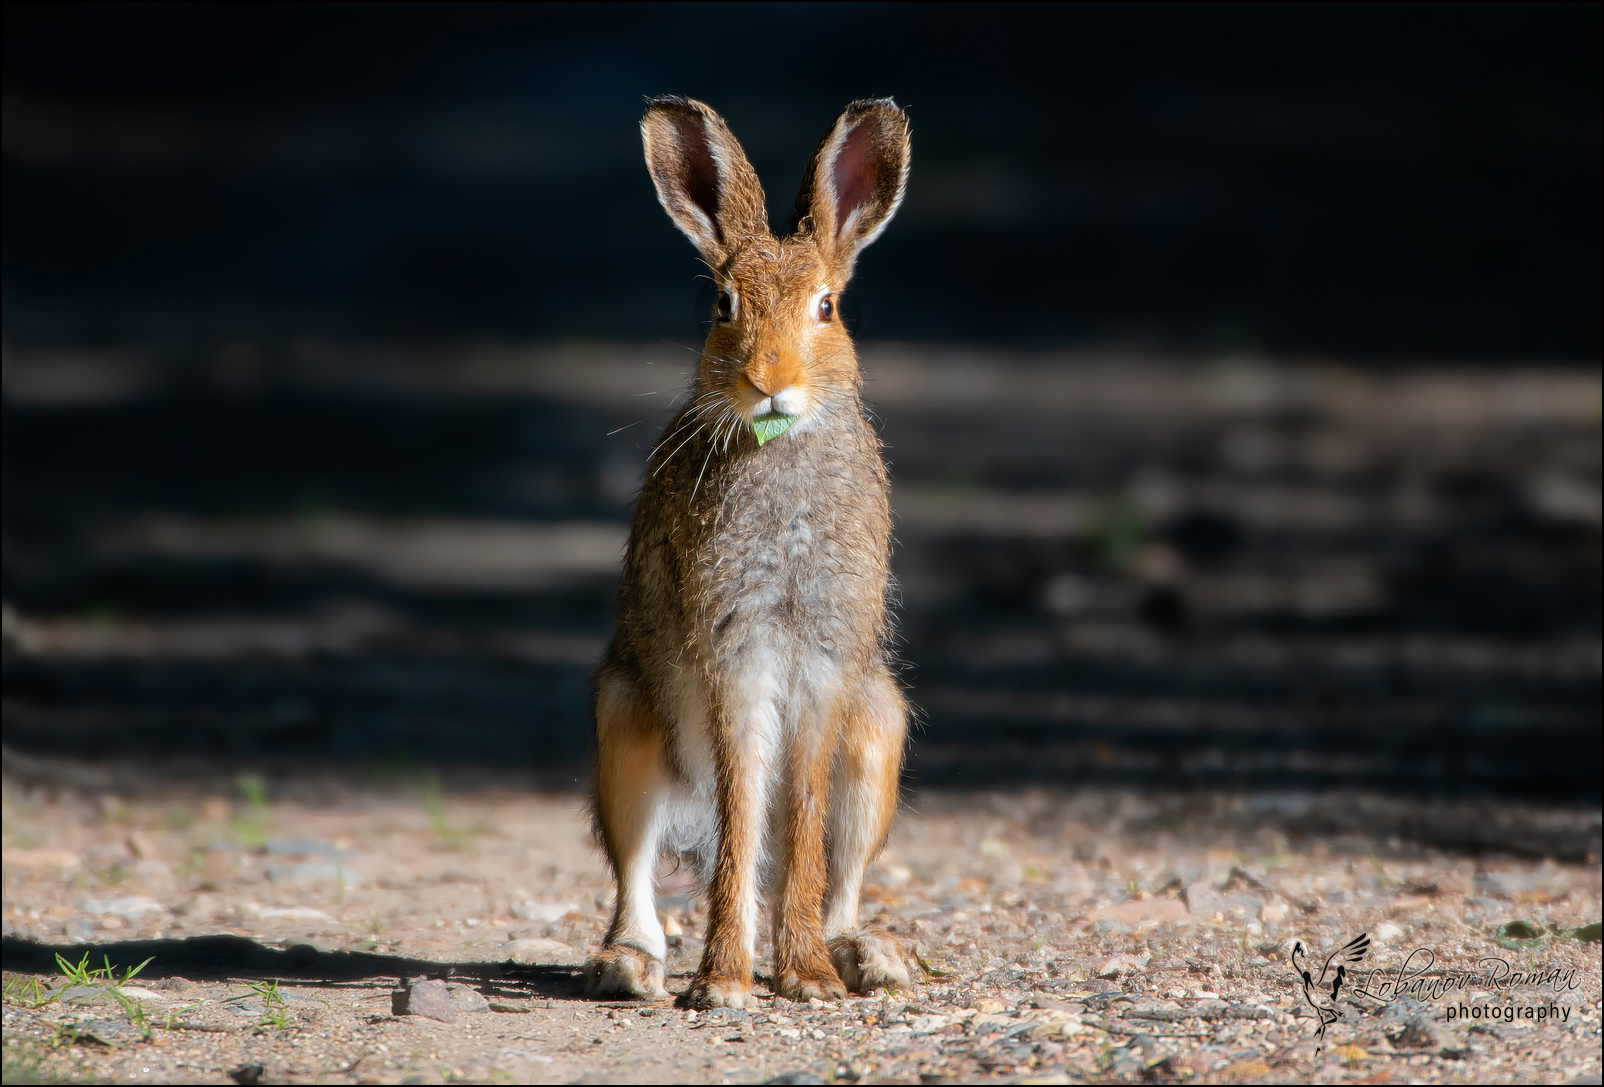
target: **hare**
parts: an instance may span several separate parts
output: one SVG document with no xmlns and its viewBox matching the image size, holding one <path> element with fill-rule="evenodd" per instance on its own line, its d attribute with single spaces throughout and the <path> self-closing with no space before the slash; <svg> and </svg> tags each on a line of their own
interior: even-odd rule
<svg viewBox="0 0 1604 1087">
<path fill-rule="evenodd" d="M 882 232 L 903 198 L 910 135 L 905 114 L 891 99 L 855 101 L 842 112 L 811 158 L 786 238 L 771 234 L 759 180 L 724 120 L 701 101 L 665 96 L 649 101 L 642 125 L 646 161 L 661 205 L 700 251 L 719 290 L 714 318 L 688 397 L 649 459 L 624 560 L 615 635 L 596 676 L 594 698 L 597 763 L 593 815 L 616 882 L 616 909 L 602 948 L 585 966 L 588 996 L 663 998 L 666 942 L 655 908 L 654 870 L 660 852 L 689 854 L 709 889 L 705 953 L 681 1003 L 696 1008 L 749 1006 L 761 891 L 772 909 L 773 991 L 797 1001 L 911 986 L 907 959 L 894 937 L 858 928 L 859 891 L 866 866 L 883 845 L 896 805 L 908 710 L 890 667 L 888 614 L 890 523 L 887 473 L 860 397 L 861 377 L 837 304 L 859 251 Z"/>
</svg>

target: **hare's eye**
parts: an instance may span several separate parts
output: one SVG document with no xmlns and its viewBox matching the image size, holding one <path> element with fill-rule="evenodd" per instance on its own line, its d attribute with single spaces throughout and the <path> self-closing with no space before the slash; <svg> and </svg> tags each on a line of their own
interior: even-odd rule
<svg viewBox="0 0 1604 1087">
<path fill-rule="evenodd" d="M 821 322 L 828 322 L 832 320 L 834 313 L 834 306 L 831 298 L 827 295 L 819 302 L 817 310 L 818 318 Z"/>
<path fill-rule="evenodd" d="M 734 308 L 734 299 L 730 292 L 721 289 L 718 294 L 715 313 L 717 321 L 728 322 L 732 320 Z"/>
</svg>

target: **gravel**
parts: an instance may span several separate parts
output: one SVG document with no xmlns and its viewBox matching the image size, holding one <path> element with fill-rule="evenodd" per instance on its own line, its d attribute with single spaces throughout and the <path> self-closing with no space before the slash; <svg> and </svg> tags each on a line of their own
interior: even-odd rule
<svg viewBox="0 0 1604 1087">
<path fill-rule="evenodd" d="M 119 798 L 9 782 L 5 791 L 6 1079 L 58 1074 L 99 1082 L 219 1083 L 260 1064 L 262 1082 L 1206 1082 L 1585 1082 L 1600 1075 L 1600 947 L 1572 933 L 1601 917 L 1600 863 L 1460 852 L 1306 832 L 1282 805 L 1248 795 L 1226 809 L 1261 811 L 1259 824 L 1206 814 L 1177 820 L 1174 797 L 1115 790 L 924 793 L 911 798 L 866 886 L 864 915 L 917 947 L 930 973 L 916 993 L 801 1005 L 765 996 L 751 1013 L 694 1013 L 663 1004 L 582 1001 L 572 972 L 605 931 L 609 890 L 575 794 L 534 792 L 509 779 L 460 782 L 428 805 L 409 787 L 305 771 L 267 780 L 265 810 L 235 799 L 230 785 L 171 780 Z M 1301 942 L 1313 965 L 1363 931 L 1373 946 L 1347 979 L 1324 1039 L 1287 956 Z M 670 990 L 684 988 L 700 954 L 703 907 L 685 872 L 664 866 L 660 904 L 679 932 L 668 962 Z M 1384 993 L 1388 981 L 1421 968 L 1420 948 L 1433 955 L 1427 975 L 1486 970 L 1485 958 L 1555 974 L 1539 985 Z M 282 851 L 242 845 L 242 828 L 297 842 L 295 853 L 358 863 L 368 880 L 274 880 Z M 73 961 L 153 962 L 111 998 L 58 975 L 54 953 Z M 1493 941 L 1515 919 L 1539 931 L 1535 945 L 1510 952 Z M 1488 817 L 1518 824 L 1520 813 L 1489 808 Z"/>
</svg>

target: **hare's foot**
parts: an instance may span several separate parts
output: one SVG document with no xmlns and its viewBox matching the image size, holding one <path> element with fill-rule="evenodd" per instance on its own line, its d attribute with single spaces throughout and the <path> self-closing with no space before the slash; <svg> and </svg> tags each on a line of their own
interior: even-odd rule
<svg viewBox="0 0 1604 1087">
<path fill-rule="evenodd" d="M 846 996 L 847 990 L 835 971 L 826 962 L 821 968 L 813 970 L 797 969 L 777 970 L 773 980 L 773 986 L 776 996 L 803 1003 L 813 999 L 828 1001 L 840 1000 Z"/>
<path fill-rule="evenodd" d="M 856 994 L 866 995 L 885 990 L 906 990 L 914 988 L 914 973 L 908 956 L 897 939 L 884 931 L 876 929 L 866 929 L 834 937 L 828 945 L 832 960 L 848 990 Z"/>
<path fill-rule="evenodd" d="M 587 998 L 596 999 L 616 998 L 649 1000 L 665 998 L 668 994 L 664 986 L 664 966 L 662 961 L 628 945 L 614 944 L 601 950 L 586 963 L 584 970 L 584 993 Z"/>
<path fill-rule="evenodd" d="M 698 1010 L 721 1008 L 743 1009 L 753 1007 L 755 1002 L 750 978 L 707 976 L 698 974 L 677 1001 L 683 1007 Z"/>
</svg>

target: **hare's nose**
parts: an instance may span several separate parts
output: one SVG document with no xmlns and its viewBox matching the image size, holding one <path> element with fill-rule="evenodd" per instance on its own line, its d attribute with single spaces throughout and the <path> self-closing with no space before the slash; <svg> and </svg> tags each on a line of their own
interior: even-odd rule
<svg viewBox="0 0 1604 1087">
<path fill-rule="evenodd" d="M 766 358 L 751 365 L 745 371 L 745 377 L 763 396 L 771 396 L 786 383 L 779 372 L 777 352 L 770 352 Z"/>
<path fill-rule="evenodd" d="M 770 349 L 759 353 L 745 366 L 745 376 L 755 389 L 765 396 L 776 395 L 788 387 L 802 384 L 804 376 L 801 359 L 794 354 L 776 349 Z"/>
</svg>

